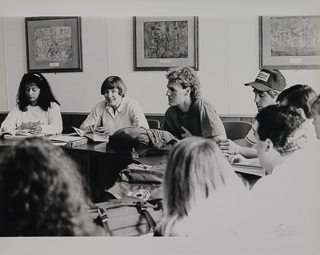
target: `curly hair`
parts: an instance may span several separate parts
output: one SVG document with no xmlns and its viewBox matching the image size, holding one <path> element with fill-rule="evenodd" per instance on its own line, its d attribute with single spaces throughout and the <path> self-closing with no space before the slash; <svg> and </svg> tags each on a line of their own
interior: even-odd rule
<svg viewBox="0 0 320 255">
<path fill-rule="evenodd" d="M 90 201 L 85 195 L 80 175 L 77 170 L 74 162 L 66 155 L 62 149 L 41 138 L 28 138 L 7 150 L 0 163 L 0 236 L 69 236 L 100 235 L 99 230 L 88 213 L 88 205 Z"/>
<path fill-rule="evenodd" d="M 23 75 L 23 76 L 20 83 L 16 99 L 17 103 L 18 106 L 21 111 L 26 111 L 27 107 L 30 103 L 30 102 L 26 94 L 26 85 L 30 83 L 35 83 L 35 84 L 40 90 L 40 92 L 38 100 L 38 105 L 42 110 L 47 111 L 49 107 L 50 107 L 52 102 L 56 102 L 59 106 L 60 104 L 54 96 L 49 84 L 45 77 L 42 74 L 38 73 L 27 73 Z"/>
<path fill-rule="evenodd" d="M 258 122 L 258 127 L 257 132 L 261 141 L 265 141 L 267 138 L 271 140 L 274 146 L 279 153 L 283 156 L 290 154 L 299 149 L 305 146 L 307 139 L 306 124 L 304 119 L 294 106 L 282 105 L 271 105 L 264 108 L 257 114 L 256 119 Z"/>
<path fill-rule="evenodd" d="M 191 90 L 190 95 L 191 99 L 193 100 L 199 97 L 200 97 L 200 82 L 198 77 L 195 71 L 190 67 L 178 66 L 179 67 L 174 67 L 169 70 L 166 74 L 166 78 L 171 82 L 177 83 L 181 84 L 183 88 L 190 87 Z"/>
</svg>

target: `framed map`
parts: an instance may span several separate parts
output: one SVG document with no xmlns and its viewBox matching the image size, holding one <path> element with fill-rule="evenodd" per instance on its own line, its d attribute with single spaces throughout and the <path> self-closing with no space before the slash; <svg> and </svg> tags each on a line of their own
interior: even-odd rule
<svg viewBox="0 0 320 255">
<path fill-rule="evenodd" d="M 133 37 L 134 67 L 134 71 L 144 71 L 149 70 L 154 71 L 163 70 L 167 70 L 171 67 L 176 66 L 189 66 L 199 71 L 198 48 L 198 17 L 190 16 L 186 17 L 182 17 L 133 17 L 133 29 L 134 39 Z"/>
<path fill-rule="evenodd" d="M 34 71 L 41 72 L 82 72 L 82 57 L 81 34 L 81 17 L 29 17 L 25 19 L 26 37 L 27 59 L 27 64 L 28 72 Z"/>
<path fill-rule="evenodd" d="M 320 68 L 320 16 L 260 16 L 259 18 L 260 64 L 260 68 L 297 69 L 316 69 Z"/>
</svg>

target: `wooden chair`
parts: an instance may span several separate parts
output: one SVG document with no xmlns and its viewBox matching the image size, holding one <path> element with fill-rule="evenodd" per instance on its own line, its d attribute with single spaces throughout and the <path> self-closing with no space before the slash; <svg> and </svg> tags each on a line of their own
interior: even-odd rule
<svg viewBox="0 0 320 255">
<path fill-rule="evenodd" d="M 244 138 L 252 127 L 252 125 L 250 122 L 240 121 L 224 121 L 223 124 L 226 132 L 227 138 L 231 140 L 235 140 Z"/>
</svg>

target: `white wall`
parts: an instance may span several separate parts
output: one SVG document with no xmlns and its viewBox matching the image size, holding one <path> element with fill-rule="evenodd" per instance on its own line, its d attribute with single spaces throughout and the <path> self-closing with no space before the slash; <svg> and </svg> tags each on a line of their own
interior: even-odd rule
<svg viewBox="0 0 320 255">
<path fill-rule="evenodd" d="M 128 95 L 138 100 L 146 113 L 164 113 L 167 107 L 165 71 L 133 71 L 133 41 L 132 16 L 137 15 L 199 15 L 199 75 L 202 88 L 202 95 L 211 101 L 219 114 L 231 114 L 252 115 L 256 113 L 252 90 L 242 85 L 246 82 L 253 81 L 259 70 L 259 58 L 258 15 L 312 15 L 319 14 L 320 6 L 320 1 L 264 1 L 228 1 L 171 1 L 163 1 L 161 5 L 156 5 L 157 1 L 121 1 L 117 4 L 113 1 L 93 1 L 80 1 L 76 8 L 71 6 L 72 1 L 63 1 L 63 8 L 57 9 L 61 1 L 56 1 L 51 10 L 40 4 L 30 14 L 23 11 L 15 5 L 18 0 L 6 1 L 0 14 L 5 17 L 0 19 L 0 44 L 2 40 L 5 44 L 0 46 L 0 63 L 1 67 L 0 88 L 1 94 L 0 111 L 10 110 L 15 102 L 15 96 L 21 77 L 27 71 L 24 23 L 24 17 L 31 16 L 58 15 L 78 15 L 82 17 L 83 72 L 69 73 L 43 73 L 49 81 L 56 96 L 61 104 L 61 111 L 66 112 L 89 112 L 98 101 L 103 99 L 100 93 L 100 87 L 103 80 L 110 75 L 117 75 L 123 78 L 128 88 Z M 320 69 L 313 70 L 282 70 L 289 86 L 299 83 L 307 84 L 313 87 L 316 91 L 320 93 Z M 28 2 L 29 9 L 33 1 Z M 25 5 L 22 1 L 21 8 Z"/>
</svg>

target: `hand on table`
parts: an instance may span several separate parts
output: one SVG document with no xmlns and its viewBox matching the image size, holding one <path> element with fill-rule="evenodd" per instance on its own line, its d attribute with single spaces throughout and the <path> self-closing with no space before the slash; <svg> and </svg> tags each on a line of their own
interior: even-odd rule
<svg viewBox="0 0 320 255">
<path fill-rule="evenodd" d="M 30 133 L 34 135 L 39 134 L 40 134 L 42 130 L 41 126 L 36 126 L 34 127 L 33 127 L 30 129 Z"/>
<path fill-rule="evenodd" d="M 94 131 L 102 134 L 106 136 L 108 136 L 110 133 L 110 131 L 104 127 L 97 127 L 99 128 Z"/>
<path fill-rule="evenodd" d="M 229 139 L 220 139 L 217 143 L 224 154 L 230 155 L 234 155 L 238 154 L 239 150 L 239 146 Z"/>
</svg>

